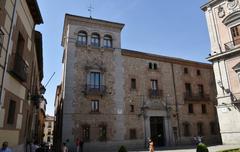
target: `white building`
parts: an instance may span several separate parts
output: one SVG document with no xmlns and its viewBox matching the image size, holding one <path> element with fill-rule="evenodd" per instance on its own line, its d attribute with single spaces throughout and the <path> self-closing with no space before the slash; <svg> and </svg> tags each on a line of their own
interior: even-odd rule
<svg viewBox="0 0 240 152">
<path fill-rule="evenodd" d="M 201 7 L 201 8 L 205 13 L 206 16 L 211 44 L 211 54 L 209 54 L 208 60 L 212 62 L 214 71 L 217 90 L 217 95 L 218 105 L 216 106 L 219 119 L 220 131 L 222 139 L 223 144 L 240 144 L 240 114 L 239 110 L 240 106 L 240 47 L 240 0 L 211 0 Z"/>
</svg>

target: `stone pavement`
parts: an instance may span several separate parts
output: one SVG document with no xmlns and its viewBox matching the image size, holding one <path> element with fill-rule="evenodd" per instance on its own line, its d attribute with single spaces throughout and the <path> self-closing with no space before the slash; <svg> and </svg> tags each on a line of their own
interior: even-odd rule
<svg viewBox="0 0 240 152">
<path fill-rule="evenodd" d="M 156 149 L 155 152 L 196 152 L 196 148 L 194 147 L 163 147 L 165 148 Z M 217 152 L 217 151 L 229 149 L 240 148 L 240 145 L 217 145 L 215 146 L 209 146 L 208 148 L 209 152 Z M 133 152 L 149 152 L 147 151 L 130 151 Z"/>
</svg>

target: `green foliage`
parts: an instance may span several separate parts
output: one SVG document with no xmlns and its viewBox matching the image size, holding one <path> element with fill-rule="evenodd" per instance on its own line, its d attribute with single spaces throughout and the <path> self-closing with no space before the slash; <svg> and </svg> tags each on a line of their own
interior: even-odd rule
<svg viewBox="0 0 240 152">
<path fill-rule="evenodd" d="M 118 152 L 127 152 L 126 148 L 122 145 L 119 149 Z"/>
<path fill-rule="evenodd" d="M 205 144 L 201 143 L 200 142 L 197 146 L 197 152 L 209 152 L 207 146 Z"/>
</svg>

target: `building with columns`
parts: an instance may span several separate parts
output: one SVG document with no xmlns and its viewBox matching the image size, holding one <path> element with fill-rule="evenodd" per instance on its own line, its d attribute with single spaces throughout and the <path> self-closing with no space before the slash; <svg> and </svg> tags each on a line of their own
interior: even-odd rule
<svg viewBox="0 0 240 152">
<path fill-rule="evenodd" d="M 85 141 L 84 150 L 89 151 L 116 151 L 120 145 L 124 145 L 129 149 L 137 149 L 146 146 L 148 138 L 152 137 L 156 146 L 171 146 L 183 144 L 194 144 L 193 137 L 202 136 L 205 143 L 214 143 L 219 142 L 217 118 L 214 108 L 216 103 L 215 94 L 214 78 L 211 64 L 202 63 L 176 58 L 140 52 L 121 48 L 121 34 L 124 24 L 68 14 L 66 14 L 62 39 L 62 45 L 64 49 L 63 58 L 63 75 L 61 84 L 57 87 L 55 104 L 56 130 L 57 139 L 62 140 L 58 143 L 66 142 L 70 149 L 74 149 L 77 137 Z"/>
<path fill-rule="evenodd" d="M 240 0 L 210 0 L 200 8 L 205 12 L 208 27 L 211 44 L 211 52 L 209 55 L 208 60 L 213 63 L 213 67 L 215 78 L 215 82 L 217 90 L 217 99 L 218 103 L 216 107 L 219 120 L 220 130 L 222 140 L 223 144 L 240 144 L 240 110 L 239 112 L 240 104 L 240 40 Z"/>
</svg>

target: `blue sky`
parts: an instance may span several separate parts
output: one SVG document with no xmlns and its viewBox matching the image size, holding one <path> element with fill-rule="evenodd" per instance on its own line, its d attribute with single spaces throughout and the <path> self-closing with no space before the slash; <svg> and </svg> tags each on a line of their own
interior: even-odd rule
<svg viewBox="0 0 240 152">
<path fill-rule="evenodd" d="M 207 2 L 209 0 L 176 0 L 172 1 L 156 0 L 37 0 L 44 20 L 44 24 L 37 26 L 37 30 L 41 31 L 43 35 L 44 74 L 44 78 L 43 82 L 44 86 L 55 71 L 56 73 L 46 88 L 45 98 L 47 99 L 47 114 L 54 115 L 54 105 L 56 86 L 60 84 L 61 78 L 62 66 L 61 62 L 63 49 L 61 46 L 61 40 L 64 18 L 65 13 L 89 17 L 88 8 L 91 2 L 93 7 L 92 17 L 94 18 L 123 23 L 125 24 L 121 37 L 122 48 L 163 55 L 182 58 L 192 60 L 203 62 L 207 62 L 205 59 L 210 52 L 210 46 L 208 32 L 205 17 L 203 11 L 200 10 L 200 6 Z"/>
</svg>

